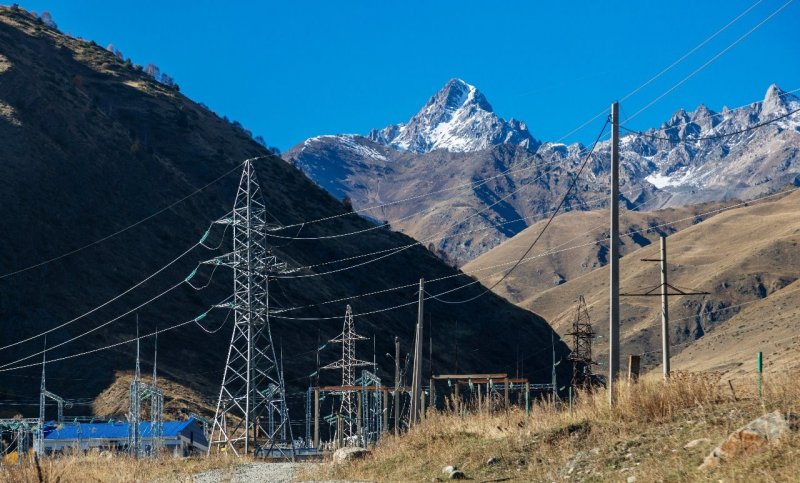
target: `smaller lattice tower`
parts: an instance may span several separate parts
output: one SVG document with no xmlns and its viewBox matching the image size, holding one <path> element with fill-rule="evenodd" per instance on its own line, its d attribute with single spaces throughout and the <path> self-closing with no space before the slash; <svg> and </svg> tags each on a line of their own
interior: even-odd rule
<svg viewBox="0 0 800 483">
<path fill-rule="evenodd" d="M 573 337 L 573 349 L 569 357 L 573 365 L 572 387 L 586 390 L 590 390 L 592 385 L 592 366 L 594 362 L 592 358 L 592 343 L 595 336 L 584 297 L 581 295 L 578 303 L 576 315 L 573 324 L 572 332 L 565 334 Z"/>
<path fill-rule="evenodd" d="M 142 456 L 143 451 L 141 439 L 140 427 L 141 417 L 141 405 L 142 385 L 140 367 L 140 346 L 138 317 L 137 313 L 136 322 L 136 361 L 134 377 L 130 386 L 128 420 L 129 425 L 128 444 L 128 450 L 131 456 L 137 458 Z"/>
<path fill-rule="evenodd" d="M 346 445 L 356 441 L 357 397 L 359 392 L 355 388 L 355 367 L 372 366 L 372 363 L 356 359 L 355 342 L 368 339 L 356 333 L 352 313 L 351 306 L 347 304 L 342 333 L 328 342 L 342 344 L 342 359 L 334 362 L 323 367 L 323 369 L 342 369 L 342 397 L 340 414 L 343 419 L 343 439 Z"/>
</svg>

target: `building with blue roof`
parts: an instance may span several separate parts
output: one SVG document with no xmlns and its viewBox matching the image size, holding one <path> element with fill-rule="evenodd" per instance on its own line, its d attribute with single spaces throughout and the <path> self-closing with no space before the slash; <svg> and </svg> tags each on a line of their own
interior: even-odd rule
<svg viewBox="0 0 800 483">
<path fill-rule="evenodd" d="M 118 451 L 126 450 L 128 445 L 129 422 L 107 422 L 93 423 L 67 422 L 59 424 L 51 421 L 44 426 L 43 450 L 47 454 L 58 453 L 73 450 L 87 451 L 91 449 Z M 199 421 L 192 417 L 184 421 L 163 421 L 163 434 L 161 438 L 161 449 L 178 456 L 187 456 L 193 453 L 208 452 L 208 440 Z M 139 428 L 143 449 L 148 453 L 153 445 L 151 421 L 139 422 Z"/>
</svg>

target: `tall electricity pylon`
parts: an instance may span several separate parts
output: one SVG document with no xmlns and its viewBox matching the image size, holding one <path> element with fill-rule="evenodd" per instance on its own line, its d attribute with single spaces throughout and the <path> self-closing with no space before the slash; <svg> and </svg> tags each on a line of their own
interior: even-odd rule
<svg viewBox="0 0 800 483">
<path fill-rule="evenodd" d="M 231 252 L 206 262 L 210 264 L 227 266 L 233 269 L 234 294 L 232 303 L 222 305 L 235 311 L 235 320 L 210 439 L 209 452 L 214 448 L 218 451 L 228 451 L 238 455 L 252 453 L 266 456 L 276 450 L 287 456 L 294 457 L 294 443 L 286 405 L 284 378 L 276 357 L 269 321 L 269 294 L 268 279 L 271 274 L 287 273 L 286 264 L 278 261 L 266 244 L 266 232 L 277 227 L 266 224 L 267 212 L 252 160 L 246 160 L 231 216 L 217 222 L 233 226 L 233 244 Z"/>
<path fill-rule="evenodd" d="M 355 384 L 355 367 L 372 366 L 372 363 L 356 359 L 355 342 L 368 339 L 356 333 L 352 313 L 351 306 L 347 304 L 342 333 L 328 342 L 342 344 L 342 359 L 336 361 L 323 367 L 323 369 L 342 369 L 342 397 L 340 414 L 344 421 L 342 428 L 344 444 L 356 442 L 356 421 L 358 415 L 356 398 L 358 390 L 353 388 Z"/>
<path fill-rule="evenodd" d="M 575 388 L 590 390 L 592 383 L 592 366 L 594 362 L 592 359 L 592 342 L 595 336 L 584 297 L 580 295 L 576 316 L 573 325 L 573 331 L 565 335 L 573 336 L 573 351 L 569 354 L 569 359 L 573 364 L 573 373 L 571 385 Z"/>
</svg>

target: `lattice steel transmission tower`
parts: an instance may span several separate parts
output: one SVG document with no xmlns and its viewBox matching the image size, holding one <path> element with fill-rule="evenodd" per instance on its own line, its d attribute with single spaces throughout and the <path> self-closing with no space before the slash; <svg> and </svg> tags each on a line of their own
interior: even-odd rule
<svg viewBox="0 0 800 483">
<path fill-rule="evenodd" d="M 342 384 L 340 414 L 343 419 L 343 438 L 345 445 L 357 443 L 356 420 L 358 416 L 357 402 L 358 392 L 360 388 L 356 388 L 355 367 L 372 366 L 372 363 L 357 359 L 355 352 L 355 342 L 368 339 L 356 333 L 353 318 L 351 306 L 347 304 L 342 333 L 328 342 L 342 344 L 342 358 L 321 368 L 324 369 L 342 369 Z"/>
<path fill-rule="evenodd" d="M 595 336 L 584 297 L 581 295 L 579 299 L 575 320 L 574 319 L 572 332 L 565 334 L 573 337 L 573 351 L 569 354 L 569 359 L 573 364 L 572 387 L 590 390 L 592 385 L 592 366 L 594 362 L 592 359 L 592 342 Z"/>
<path fill-rule="evenodd" d="M 285 456 L 294 457 L 294 443 L 286 405 L 284 379 L 273 344 L 269 320 L 269 275 L 288 272 L 285 263 L 279 262 L 266 243 L 266 232 L 280 227 L 266 223 L 267 211 L 252 160 L 246 160 L 231 216 L 216 222 L 233 226 L 233 244 L 231 252 L 206 262 L 210 264 L 227 266 L 233 269 L 234 294 L 232 302 L 222 306 L 234 309 L 235 321 L 210 438 L 209 453 L 214 448 L 218 451 L 229 451 L 236 455 L 252 453 L 271 454 L 275 449 Z"/>
</svg>

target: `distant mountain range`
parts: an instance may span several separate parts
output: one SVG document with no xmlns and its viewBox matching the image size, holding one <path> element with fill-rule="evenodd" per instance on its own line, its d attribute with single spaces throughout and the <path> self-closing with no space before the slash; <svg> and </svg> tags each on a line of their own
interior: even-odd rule
<svg viewBox="0 0 800 483">
<path fill-rule="evenodd" d="M 284 158 L 304 171 L 315 182 L 339 199 L 349 196 L 356 210 L 412 197 L 412 200 L 366 211 L 367 217 L 391 221 L 392 227 L 410 235 L 458 266 L 485 252 L 546 216 L 560 199 L 586 153 L 586 145 L 542 142 L 535 139 L 524 122 L 499 118 L 482 92 L 460 79 L 452 79 L 406 123 L 388 126 L 364 136 L 356 134 L 328 135 L 311 138 L 286 152 Z M 691 113 L 681 109 L 659 128 L 621 136 L 621 190 L 626 207 L 642 210 L 757 196 L 791 184 L 800 184 L 800 112 L 753 131 L 747 128 L 800 109 L 800 99 L 773 85 L 768 88 L 764 100 L 745 107 L 714 112 L 702 104 Z M 606 204 L 610 161 L 610 141 L 600 142 L 588 169 L 565 205 L 566 210 L 599 208 Z"/>
</svg>

